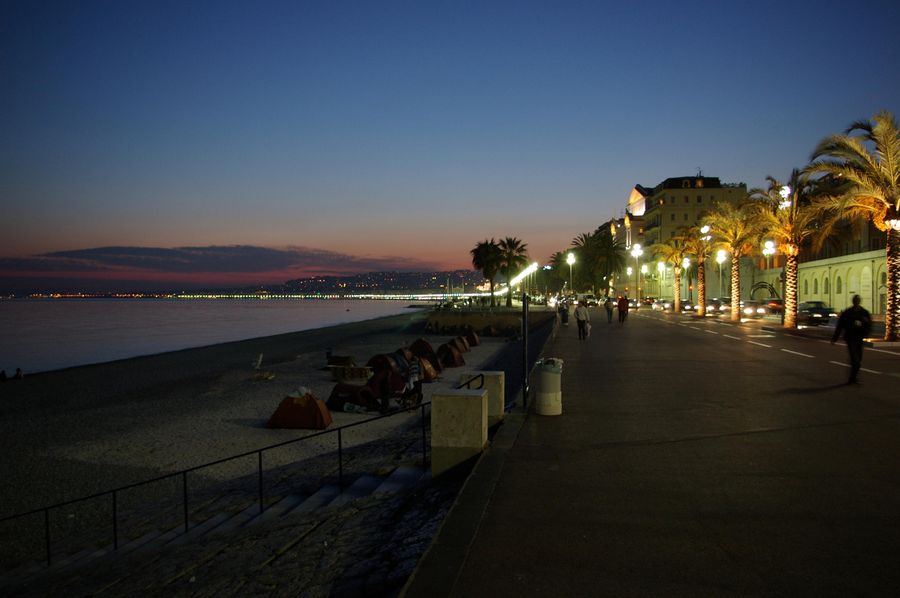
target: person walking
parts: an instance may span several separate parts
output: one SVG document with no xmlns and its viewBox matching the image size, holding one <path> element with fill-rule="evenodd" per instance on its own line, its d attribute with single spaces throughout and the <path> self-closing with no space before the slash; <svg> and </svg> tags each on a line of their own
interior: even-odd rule
<svg viewBox="0 0 900 598">
<path fill-rule="evenodd" d="M 848 384 L 858 384 L 858 373 L 861 367 L 864 338 L 868 335 L 871 329 L 871 317 L 868 311 L 860 305 L 861 300 L 859 295 L 855 295 L 852 299 L 852 306 L 846 309 L 840 314 L 831 342 L 833 344 L 839 339 L 842 332 L 848 348 L 851 370 Z"/>
<path fill-rule="evenodd" d="M 588 335 L 588 328 L 590 321 L 590 315 L 584 301 L 580 301 L 574 311 L 574 316 L 576 320 L 578 331 L 578 336 L 579 340 L 585 340 Z"/>
<path fill-rule="evenodd" d="M 613 310 L 613 302 L 611 298 L 607 294 L 607 296 L 604 302 L 604 306 L 606 311 L 608 324 L 612 322 Z"/>
<path fill-rule="evenodd" d="M 620 324 L 624 323 L 628 315 L 629 305 L 627 297 L 623 296 L 620 296 L 617 301 L 618 316 L 618 320 Z"/>
</svg>

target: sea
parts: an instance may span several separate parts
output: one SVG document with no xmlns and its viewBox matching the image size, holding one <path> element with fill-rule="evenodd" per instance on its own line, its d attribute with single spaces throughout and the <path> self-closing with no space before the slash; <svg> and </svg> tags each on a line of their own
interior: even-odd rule
<svg viewBox="0 0 900 598">
<path fill-rule="evenodd" d="M 19 367 L 26 374 L 60 369 L 231 341 L 320 328 L 409 312 L 411 301 L 347 299 L 83 299 L 0 299 L 0 368 L 10 377 Z"/>
</svg>

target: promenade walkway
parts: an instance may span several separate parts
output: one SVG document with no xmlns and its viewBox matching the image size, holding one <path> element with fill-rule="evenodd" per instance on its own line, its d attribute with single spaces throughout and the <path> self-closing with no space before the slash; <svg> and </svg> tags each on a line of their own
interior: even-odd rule
<svg viewBox="0 0 900 598">
<path fill-rule="evenodd" d="M 406 597 L 473 596 L 625 596 L 895 595 L 900 579 L 895 560 L 900 548 L 900 399 L 896 393 L 896 377 L 872 376 L 861 389 L 841 385 L 846 372 L 834 364 L 825 370 L 788 343 L 783 350 L 759 341 L 760 328 L 738 331 L 717 323 L 691 322 L 690 328 L 676 325 L 690 320 L 637 313 L 622 327 L 595 311 L 592 338 L 580 343 L 574 325 L 562 328 L 557 338 L 548 342 L 543 355 L 563 358 L 563 415 L 555 417 L 511 413 L 476 467 L 435 540 L 404 591 Z M 820 340 L 783 336 L 777 342 L 807 344 L 834 360 L 842 359 L 841 349 Z"/>
</svg>

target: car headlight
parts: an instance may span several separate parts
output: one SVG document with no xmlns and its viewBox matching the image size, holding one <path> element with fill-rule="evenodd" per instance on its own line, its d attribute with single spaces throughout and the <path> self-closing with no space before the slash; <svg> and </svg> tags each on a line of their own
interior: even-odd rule
<svg viewBox="0 0 900 598">
<path fill-rule="evenodd" d="M 754 313 L 753 308 L 749 307 L 745 307 L 747 308 L 744 308 L 744 313 L 747 315 L 751 315 Z"/>
</svg>

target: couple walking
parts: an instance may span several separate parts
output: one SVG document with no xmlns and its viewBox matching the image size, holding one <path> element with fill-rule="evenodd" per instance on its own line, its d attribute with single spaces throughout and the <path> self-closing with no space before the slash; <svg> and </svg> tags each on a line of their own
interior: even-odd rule
<svg viewBox="0 0 900 598">
<path fill-rule="evenodd" d="M 611 297 L 607 296 L 604 305 L 607 316 L 607 322 L 611 324 L 612 320 L 614 307 L 618 310 L 618 323 L 625 323 L 629 309 L 629 304 L 627 298 L 623 296 L 621 296 L 614 302 Z"/>
</svg>

